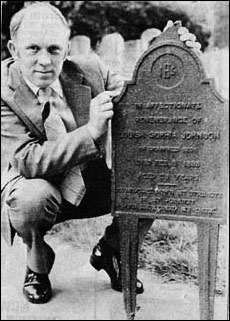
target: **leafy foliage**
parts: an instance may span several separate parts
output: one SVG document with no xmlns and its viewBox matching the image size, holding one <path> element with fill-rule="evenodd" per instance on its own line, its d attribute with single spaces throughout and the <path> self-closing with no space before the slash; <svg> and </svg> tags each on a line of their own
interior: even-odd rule
<svg viewBox="0 0 230 321">
<path fill-rule="evenodd" d="M 92 42 L 92 45 L 95 46 L 97 42 L 105 34 L 117 31 L 123 36 L 125 40 L 130 40 L 139 39 L 143 31 L 149 28 L 156 28 L 162 30 L 170 18 L 172 21 L 181 20 L 183 25 L 196 35 L 198 40 L 202 45 L 203 50 L 208 44 L 209 33 L 204 31 L 201 26 L 194 23 L 190 20 L 186 13 L 177 11 L 175 12 L 167 8 L 154 5 L 148 1 L 83 1 L 78 10 L 72 10 L 68 17 L 72 25 L 72 35 L 78 35 L 83 34 L 89 36 Z"/>
<path fill-rule="evenodd" d="M 172 21 L 181 20 L 183 25 L 196 35 L 198 40 L 202 45 L 203 51 L 208 44 L 208 40 L 210 36 L 209 32 L 203 30 L 201 26 L 191 21 L 185 12 L 169 9 L 164 6 L 155 5 L 152 1 L 49 1 L 50 3 L 59 8 L 68 21 L 71 28 L 72 36 L 77 35 L 87 35 L 91 40 L 93 49 L 103 36 L 103 35 L 114 32 L 118 32 L 123 36 L 125 40 L 130 40 L 139 39 L 143 31 L 149 28 L 156 28 L 162 30 L 170 18 Z M 36 1 L 3 1 L 2 10 L 2 22 L 3 44 L 3 50 L 5 44 L 9 38 L 9 25 L 12 15 L 25 5 Z"/>
</svg>

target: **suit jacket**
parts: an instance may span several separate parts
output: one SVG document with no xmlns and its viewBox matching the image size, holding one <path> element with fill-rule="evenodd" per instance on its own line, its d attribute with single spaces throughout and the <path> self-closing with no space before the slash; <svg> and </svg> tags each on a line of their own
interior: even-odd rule
<svg viewBox="0 0 230 321">
<path fill-rule="evenodd" d="M 70 58 L 64 62 L 62 71 L 59 78 L 68 104 L 72 112 L 77 125 L 77 129 L 64 135 L 58 141 L 47 141 L 41 114 L 41 106 L 34 94 L 24 81 L 17 64 L 11 57 L 2 62 L 2 75 L 1 124 L 1 197 L 2 233 L 8 243 L 12 245 L 14 234 L 11 228 L 7 211 L 7 207 L 6 200 L 11 186 L 22 176 L 26 178 L 42 178 L 48 180 L 52 180 L 56 175 L 61 175 L 72 166 L 82 163 L 103 155 L 103 149 L 99 142 L 95 143 L 91 137 L 85 125 L 88 121 L 89 117 L 89 108 L 91 99 L 104 90 L 120 90 L 124 82 L 116 75 L 110 72 L 101 62 L 95 54 L 85 56 Z"/>
</svg>

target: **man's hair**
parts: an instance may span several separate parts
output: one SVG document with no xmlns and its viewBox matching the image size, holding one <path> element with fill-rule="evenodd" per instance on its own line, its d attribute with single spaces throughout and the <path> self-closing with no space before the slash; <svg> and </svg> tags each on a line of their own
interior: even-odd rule
<svg viewBox="0 0 230 321">
<path fill-rule="evenodd" d="M 17 33 L 23 20 L 26 15 L 32 12 L 34 12 L 35 17 L 37 12 L 37 16 L 38 14 L 37 10 L 41 8 L 46 8 L 47 12 L 51 11 L 58 17 L 66 31 L 66 35 L 69 39 L 70 35 L 70 29 L 67 22 L 65 18 L 59 10 L 55 7 L 47 3 L 37 2 L 23 8 L 19 11 L 15 13 L 11 20 L 10 25 L 10 35 L 12 40 L 16 39 Z"/>
</svg>

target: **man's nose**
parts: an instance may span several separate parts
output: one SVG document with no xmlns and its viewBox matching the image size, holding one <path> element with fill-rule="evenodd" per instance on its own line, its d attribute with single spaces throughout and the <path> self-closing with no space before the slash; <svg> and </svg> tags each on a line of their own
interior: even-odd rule
<svg viewBox="0 0 230 321">
<path fill-rule="evenodd" d="M 51 64 L 50 54 L 47 51 L 43 50 L 45 51 L 41 51 L 39 56 L 38 59 L 38 63 L 41 65 L 47 65 Z"/>
</svg>

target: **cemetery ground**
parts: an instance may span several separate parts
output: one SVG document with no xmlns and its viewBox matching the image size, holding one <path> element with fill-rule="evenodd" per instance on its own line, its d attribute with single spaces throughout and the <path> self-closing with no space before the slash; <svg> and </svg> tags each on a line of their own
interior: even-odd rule
<svg viewBox="0 0 230 321">
<path fill-rule="evenodd" d="M 126 320 L 122 294 L 114 291 L 110 287 L 109 279 L 104 271 L 96 272 L 89 263 L 89 257 L 94 246 L 103 233 L 104 229 L 112 220 L 110 214 L 101 217 L 90 219 L 70 221 L 56 225 L 46 237 L 47 242 L 55 249 L 56 259 L 50 277 L 53 286 L 54 296 L 50 302 L 44 305 L 35 305 L 26 302 L 21 293 L 21 289 L 25 271 L 25 249 L 17 236 L 14 248 L 8 248 L 2 241 L 2 320 L 121 320 Z M 146 237 L 139 255 L 139 267 L 138 276 L 144 282 L 145 292 L 137 297 L 137 306 L 140 307 L 136 315 L 135 320 L 199 320 L 198 298 L 196 226 L 192 223 L 186 222 L 156 220 Z M 226 287 L 227 265 L 228 259 L 226 254 L 227 234 L 227 226 L 221 226 L 220 235 L 215 306 L 215 320 L 226 320 Z"/>
</svg>

